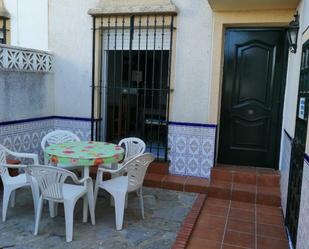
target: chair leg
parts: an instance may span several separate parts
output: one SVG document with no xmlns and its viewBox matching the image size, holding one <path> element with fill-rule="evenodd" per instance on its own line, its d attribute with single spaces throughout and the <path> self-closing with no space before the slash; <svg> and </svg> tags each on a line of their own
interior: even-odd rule
<svg viewBox="0 0 309 249">
<path fill-rule="evenodd" d="M 43 200 L 41 196 L 38 201 L 38 205 L 36 215 L 35 224 L 35 228 L 34 235 L 37 235 L 38 234 L 39 224 L 42 212 L 43 204 Z"/>
<path fill-rule="evenodd" d="M 101 171 L 99 171 L 98 170 L 95 184 L 94 197 L 94 207 L 96 206 L 97 196 L 98 196 L 99 184 L 102 179 L 103 175 Z"/>
<path fill-rule="evenodd" d="M 125 201 L 126 197 L 126 193 L 116 193 L 112 196 L 114 196 L 115 206 L 116 225 L 116 227 L 117 230 L 122 230 L 124 215 Z"/>
<path fill-rule="evenodd" d="M 95 215 L 94 200 L 93 191 L 92 182 L 91 185 L 89 184 L 87 195 L 89 208 L 90 212 L 91 220 L 92 225 L 95 225 Z"/>
<path fill-rule="evenodd" d="M 58 203 L 52 202 L 54 201 L 49 201 L 49 207 L 50 217 L 53 218 L 57 216 L 58 214 Z"/>
<path fill-rule="evenodd" d="M 143 195 L 142 186 L 139 191 L 139 196 L 140 200 L 141 210 L 142 218 L 144 219 L 145 218 L 144 213 L 144 206 Z"/>
<path fill-rule="evenodd" d="M 34 183 L 32 180 L 31 185 L 32 194 L 34 205 L 34 211 L 35 217 L 36 217 L 38 210 L 38 202 L 40 197 L 39 190 L 39 185 L 38 187 L 37 183 Z"/>
<path fill-rule="evenodd" d="M 88 199 L 87 195 L 84 195 L 83 200 L 83 223 L 86 223 L 88 219 Z"/>
<path fill-rule="evenodd" d="M 13 190 L 11 193 L 10 200 L 12 209 L 13 207 L 14 209 L 16 198 L 16 190 Z"/>
<path fill-rule="evenodd" d="M 4 186 L 3 196 L 2 213 L 2 221 L 5 222 L 6 220 L 7 210 L 9 203 L 11 192 L 12 190 L 9 188 L 5 188 Z"/>
<path fill-rule="evenodd" d="M 74 209 L 75 203 L 71 201 L 65 201 L 64 204 L 65 219 L 66 235 L 66 240 L 67 242 L 71 242 L 73 237 L 73 221 Z"/>
</svg>

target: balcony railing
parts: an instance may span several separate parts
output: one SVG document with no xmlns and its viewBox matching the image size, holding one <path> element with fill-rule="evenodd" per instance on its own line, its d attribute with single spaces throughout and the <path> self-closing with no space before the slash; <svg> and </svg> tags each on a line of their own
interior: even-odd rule
<svg viewBox="0 0 309 249">
<path fill-rule="evenodd" d="M 47 73 L 51 72 L 52 68 L 52 59 L 53 57 L 51 53 L 44 51 L 32 49 L 4 45 L 0 44 L 0 70 L 18 71 L 31 72 L 38 72 Z"/>
</svg>

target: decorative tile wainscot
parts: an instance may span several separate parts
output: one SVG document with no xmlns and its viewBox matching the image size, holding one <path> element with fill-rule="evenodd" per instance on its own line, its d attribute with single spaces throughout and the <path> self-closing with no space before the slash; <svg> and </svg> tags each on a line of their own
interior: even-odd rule
<svg viewBox="0 0 309 249">
<path fill-rule="evenodd" d="M 214 164 L 214 160 L 216 144 L 216 125 L 170 122 L 169 125 L 168 141 L 169 147 L 169 160 L 171 161 L 170 172 L 172 174 L 194 176 L 208 178 L 210 177 L 210 171 Z"/>
<path fill-rule="evenodd" d="M 1 144 L 14 151 L 21 152 L 28 152 L 35 153 L 39 154 L 42 160 L 42 153 L 40 145 L 42 138 L 48 133 L 54 130 L 59 129 L 68 130 L 72 131 L 77 135 L 83 140 L 90 140 L 90 135 L 91 123 L 90 119 L 84 118 L 65 117 L 54 116 L 46 117 L 23 120 L 13 121 L 8 122 L 0 123 L 0 144 Z"/>
</svg>

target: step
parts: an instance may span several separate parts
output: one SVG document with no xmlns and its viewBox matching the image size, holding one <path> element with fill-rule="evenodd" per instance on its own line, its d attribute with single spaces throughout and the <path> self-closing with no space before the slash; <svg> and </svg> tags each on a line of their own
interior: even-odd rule
<svg viewBox="0 0 309 249">
<path fill-rule="evenodd" d="M 208 189 L 209 183 L 208 179 L 196 177 L 188 176 L 171 175 L 168 171 L 168 164 L 164 163 L 159 163 L 155 162 L 150 165 L 145 176 L 143 186 L 149 187 L 167 189 L 179 191 L 199 193 L 206 194 Z M 96 179 L 97 167 L 90 167 L 90 176 L 94 179 Z M 104 174 L 104 180 L 107 180 L 111 178 L 110 174 Z"/>
<path fill-rule="evenodd" d="M 220 165 L 220 166 L 213 168 L 211 174 L 211 181 L 208 192 L 208 196 L 221 199 L 245 202 L 265 205 L 274 206 L 281 206 L 280 183 L 280 173 L 274 170 L 261 168 L 236 166 L 226 166 Z"/>
<path fill-rule="evenodd" d="M 151 173 L 147 173 L 144 180 L 144 186 L 150 187 L 167 189 L 179 191 L 190 192 L 206 194 L 209 185 L 209 181 L 207 179 L 203 178 L 187 176 L 170 175 L 170 174 L 166 175 Z"/>
<path fill-rule="evenodd" d="M 230 182 L 246 184 L 262 186 L 269 187 L 280 187 L 280 172 L 272 169 L 259 168 L 255 167 L 231 166 L 225 166 L 221 165 L 213 168 L 211 172 L 211 180 L 226 181 L 230 181 Z"/>
<path fill-rule="evenodd" d="M 212 180 L 208 190 L 208 196 L 211 197 L 229 200 L 245 202 L 254 203 L 264 205 L 277 206 L 281 205 L 280 187 L 273 187 L 254 185 L 251 184 L 233 183 L 225 181 L 214 181 Z"/>
</svg>

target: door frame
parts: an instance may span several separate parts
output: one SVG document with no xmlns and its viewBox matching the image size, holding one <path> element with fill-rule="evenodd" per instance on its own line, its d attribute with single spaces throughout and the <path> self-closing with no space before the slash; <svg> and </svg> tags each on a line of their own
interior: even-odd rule
<svg viewBox="0 0 309 249">
<path fill-rule="evenodd" d="M 217 137 L 216 135 L 217 145 L 216 161 L 217 163 L 219 158 L 220 142 L 220 132 L 222 100 L 223 86 L 225 80 L 226 70 L 225 66 L 226 40 L 226 30 L 244 31 L 267 30 L 280 30 L 286 32 L 288 28 L 277 26 L 242 26 L 244 27 L 236 26 L 226 26 L 223 30 L 223 39 L 222 46 L 223 44 L 222 55 L 222 65 L 221 63 L 222 74 L 220 84 L 219 103 L 218 114 Z M 277 115 L 279 122 L 278 128 L 276 134 L 276 143 L 277 145 L 275 149 L 275 161 L 277 162 L 273 168 L 273 169 L 277 170 L 279 169 L 279 165 L 281 146 L 282 129 L 284 101 L 286 85 L 286 81 L 288 61 L 288 57 L 289 53 L 287 36 L 285 35 L 284 47 L 283 58 L 282 79 L 280 93 L 279 111 Z"/>
</svg>

